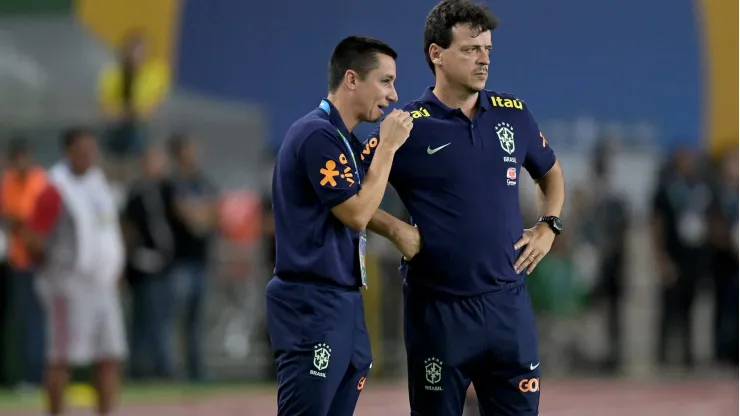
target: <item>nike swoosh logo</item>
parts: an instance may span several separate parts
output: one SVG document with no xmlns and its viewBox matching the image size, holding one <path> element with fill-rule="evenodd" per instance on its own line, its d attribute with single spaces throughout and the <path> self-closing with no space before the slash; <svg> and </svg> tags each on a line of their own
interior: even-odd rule
<svg viewBox="0 0 740 416">
<path fill-rule="evenodd" d="M 449 143 L 444 145 L 433 149 L 429 147 L 427 148 L 427 152 L 430 156 L 431 155 L 437 152 L 450 145 L 452 143 Z"/>
<path fill-rule="evenodd" d="M 532 371 L 536 369 L 540 364 L 539 361 L 536 365 L 534 364 L 530 364 L 530 371 Z"/>
</svg>

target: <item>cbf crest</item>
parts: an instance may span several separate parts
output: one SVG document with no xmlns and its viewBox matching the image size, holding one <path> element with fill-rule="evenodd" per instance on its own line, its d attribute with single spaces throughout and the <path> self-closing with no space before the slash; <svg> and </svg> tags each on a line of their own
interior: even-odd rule
<svg viewBox="0 0 740 416">
<path fill-rule="evenodd" d="M 331 349 L 328 344 L 324 343 L 319 343 L 314 346 L 314 350 L 313 365 L 316 370 L 310 370 L 310 374 L 319 377 L 326 378 L 326 375 L 324 371 L 328 366 L 329 364 L 331 353 Z"/>
<path fill-rule="evenodd" d="M 509 124 L 505 122 L 501 122 L 495 125 L 495 131 L 499 139 L 501 147 L 505 151 L 509 154 L 513 154 L 515 150 L 514 131 L 513 127 Z"/>
<path fill-rule="evenodd" d="M 425 367 L 425 379 L 430 385 L 425 386 L 426 390 L 438 391 L 442 390 L 441 386 L 436 385 L 441 381 L 442 371 L 442 362 L 438 359 L 434 357 L 430 357 L 424 361 Z"/>
</svg>

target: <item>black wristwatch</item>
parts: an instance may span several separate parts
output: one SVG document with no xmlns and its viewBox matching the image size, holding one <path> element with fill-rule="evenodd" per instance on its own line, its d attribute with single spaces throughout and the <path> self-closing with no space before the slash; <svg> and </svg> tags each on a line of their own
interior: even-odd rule
<svg viewBox="0 0 740 416">
<path fill-rule="evenodd" d="M 542 222 L 546 223 L 553 232 L 558 235 L 562 232 L 563 228 L 562 224 L 559 218 L 555 216 L 543 216 L 539 218 L 538 222 Z"/>
</svg>

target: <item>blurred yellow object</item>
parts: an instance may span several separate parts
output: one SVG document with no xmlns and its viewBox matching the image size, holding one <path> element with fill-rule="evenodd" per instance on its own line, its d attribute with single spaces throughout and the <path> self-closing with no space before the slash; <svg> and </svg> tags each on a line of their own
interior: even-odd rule
<svg viewBox="0 0 740 416">
<path fill-rule="evenodd" d="M 137 75 L 133 88 L 133 104 L 138 113 L 146 118 L 159 106 L 166 96 L 170 87 L 170 69 L 165 61 L 155 59 L 144 63 Z M 120 115 L 123 108 L 123 103 L 121 91 L 123 75 L 120 65 L 113 64 L 103 69 L 99 81 L 99 102 L 108 115 Z"/>
<path fill-rule="evenodd" d="M 697 3 L 703 29 L 705 78 L 704 83 L 705 95 L 704 116 L 703 114 L 705 139 L 713 155 L 718 155 L 725 150 L 738 147 L 738 115 L 739 111 L 738 100 L 738 1 L 700 0 Z"/>
<path fill-rule="evenodd" d="M 156 58 L 163 59 L 167 64 L 172 59 L 177 42 L 178 28 L 182 0 L 77 0 L 75 4 L 78 18 L 81 22 L 95 33 L 111 47 L 115 49 L 125 35 L 133 29 L 145 32 L 151 47 L 151 54 Z"/>
<path fill-rule="evenodd" d="M 71 406 L 81 408 L 89 408 L 93 406 L 95 402 L 95 397 L 96 395 L 94 390 L 91 385 L 80 383 L 71 384 L 67 389 L 66 394 L 67 401 Z"/>
</svg>

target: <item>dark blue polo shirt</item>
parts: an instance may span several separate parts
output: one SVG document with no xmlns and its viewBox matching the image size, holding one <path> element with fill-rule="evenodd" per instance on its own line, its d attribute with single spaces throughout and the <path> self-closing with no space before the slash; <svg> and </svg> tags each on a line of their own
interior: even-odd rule
<svg viewBox="0 0 740 416">
<path fill-rule="evenodd" d="M 495 291 L 503 285 L 520 279 L 513 266 L 519 252 L 514 249 L 515 242 L 521 237 L 524 226 L 519 205 L 520 167 L 524 167 L 534 179 L 539 179 L 552 168 L 556 160 L 553 151 L 540 132 L 538 125 L 524 102 L 511 94 L 481 91 L 478 111 L 472 122 L 458 109 L 452 109 L 440 102 L 429 88 L 421 98 L 408 104 L 403 108 L 414 116 L 414 126 L 408 139 L 396 154 L 389 179 L 408 210 L 422 237 L 422 251 L 402 268 L 408 283 L 430 290 L 461 296 L 470 296 Z M 378 142 L 379 127 L 372 132 L 363 152 L 363 161 L 368 167 Z"/>
<path fill-rule="evenodd" d="M 276 244 L 275 274 L 284 279 L 296 281 L 316 281 L 354 288 L 361 286 L 358 250 L 359 234 L 348 228 L 331 213 L 332 208 L 358 193 L 360 186 L 352 159 L 338 131 L 342 132 L 352 147 L 360 170 L 364 169 L 360 160 L 361 144 L 347 129 L 334 105 L 327 104 L 328 113 L 319 107 L 295 122 L 288 131 L 277 157 L 273 179 L 273 202 Z"/>
</svg>

